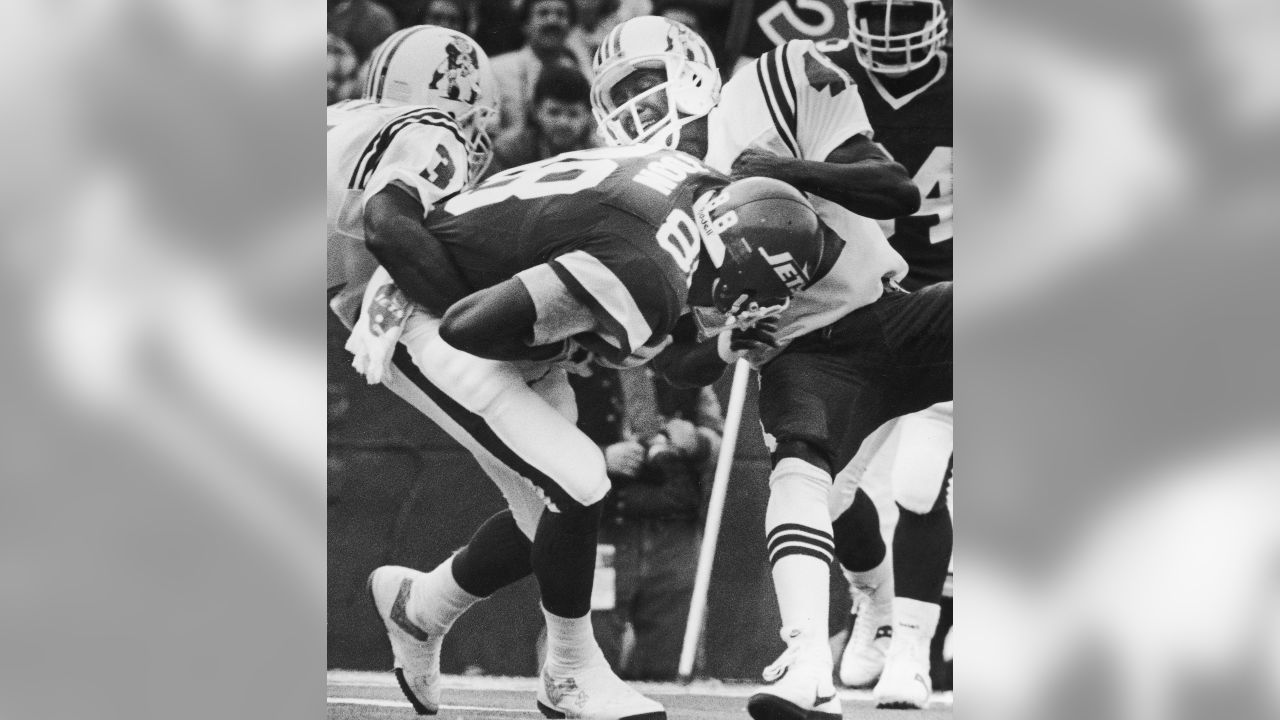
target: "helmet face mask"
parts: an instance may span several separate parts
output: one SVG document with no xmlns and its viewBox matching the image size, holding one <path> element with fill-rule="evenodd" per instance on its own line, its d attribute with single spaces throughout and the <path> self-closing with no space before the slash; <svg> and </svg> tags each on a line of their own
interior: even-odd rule
<svg viewBox="0 0 1280 720">
<path fill-rule="evenodd" d="M 491 159 L 492 142 L 487 130 L 497 112 L 497 88 L 488 57 L 476 43 L 464 34 L 438 26 L 420 25 L 403 29 L 392 35 L 374 51 L 363 97 L 385 105 L 417 105 L 434 107 L 454 118 L 463 132 L 468 156 L 469 181 L 473 182 L 483 174 Z"/>
<path fill-rule="evenodd" d="M 598 122 L 600 135 L 608 145 L 656 144 L 674 149 L 679 144 L 680 132 L 685 125 L 707 115 L 718 104 L 721 81 L 710 51 L 703 40 L 683 25 L 654 15 L 630 20 L 613 29 L 601 44 L 593 62 L 595 77 L 591 92 L 592 111 Z M 615 98 L 619 90 L 635 84 L 629 80 L 641 72 L 658 80 L 622 98 Z"/>
<path fill-rule="evenodd" d="M 941 0 L 848 0 L 850 39 L 859 62 L 869 71 L 890 75 L 903 74 L 927 65 L 938 53 L 948 32 L 947 15 Z"/>
</svg>

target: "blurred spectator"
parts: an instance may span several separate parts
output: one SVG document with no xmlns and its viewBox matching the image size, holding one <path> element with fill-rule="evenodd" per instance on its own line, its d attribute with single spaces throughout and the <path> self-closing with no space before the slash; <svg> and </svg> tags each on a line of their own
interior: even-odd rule
<svg viewBox="0 0 1280 720">
<path fill-rule="evenodd" d="M 350 44 L 333 33 L 329 33 L 327 47 L 328 60 L 327 83 L 327 103 L 332 104 L 339 101 L 360 96 L 360 84 L 357 76 L 358 62 L 355 51 Z"/>
<path fill-rule="evenodd" d="M 579 427 L 602 447 L 613 488 L 606 499 L 600 534 L 603 557 L 613 556 L 614 585 L 595 588 L 592 618 L 597 640 L 607 659 L 622 677 L 632 679 L 673 679 L 676 675 L 693 587 L 702 532 L 703 480 L 716 458 L 724 425 L 718 401 L 711 388 L 675 389 L 643 367 L 620 371 L 598 368 L 590 378 L 571 376 L 579 411 Z M 629 654 L 624 651 L 623 640 L 627 624 L 634 630 L 635 644 Z M 597 586 L 608 580 L 608 574 L 597 574 Z"/>
<path fill-rule="evenodd" d="M 684 24 L 706 40 L 704 24 L 696 8 L 688 4 L 676 2 L 668 2 L 662 4 L 654 14 Z"/>
<path fill-rule="evenodd" d="M 593 135 L 595 124 L 591 114 L 589 97 L 590 85 L 583 74 L 574 68 L 552 65 L 543 70 L 534 89 L 533 101 L 522 123 L 504 132 L 495 142 L 493 161 L 489 169 L 490 173 L 544 159 L 568 151 L 586 149 L 594 146 Z"/>
<path fill-rule="evenodd" d="M 420 16 L 420 23 L 443 27 L 467 34 L 471 34 L 474 30 L 469 6 L 466 0 L 426 0 Z"/>
<path fill-rule="evenodd" d="M 723 12 L 718 13 L 697 2 L 681 0 L 668 0 L 655 3 L 653 14 L 685 25 L 701 37 L 707 44 L 715 57 L 725 80 L 729 76 L 732 63 L 723 62 L 725 25 L 726 19 Z"/>
<path fill-rule="evenodd" d="M 377 46 L 398 29 L 399 25 L 393 14 L 383 6 L 372 0 L 328 0 L 328 31 L 346 40 L 354 49 L 359 62 L 363 63 Z"/>
<path fill-rule="evenodd" d="M 525 40 L 517 16 L 517 10 L 512 0 L 475 0 L 473 7 L 476 28 L 473 36 L 491 58 L 520 48 Z"/>
<path fill-rule="evenodd" d="M 576 22 L 577 12 L 574 0 L 522 0 L 518 10 L 526 44 L 518 50 L 494 57 L 492 63 L 499 91 L 499 116 L 496 131 L 503 131 L 518 124 L 532 104 L 534 87 L 544 67 L 553 64 L 577 65 L 565 44 L 570 27 Z"/>
<path fill-rule="evenodd" d="M 596 51 L 606 35 L 616 26 L 629 19 L 650 14 L 653 6 L 651 0 L 577 0 L 578 21 L 570 31 L 566 44 L 579 60 L 579 65 L 587 76 L 591 77 L 591 64 Z"/>
</svg>

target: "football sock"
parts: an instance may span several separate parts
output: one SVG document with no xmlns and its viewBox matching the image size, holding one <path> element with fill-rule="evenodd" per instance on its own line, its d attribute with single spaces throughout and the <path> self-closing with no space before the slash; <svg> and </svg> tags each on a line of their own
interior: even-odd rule
<svg viewBox="0 0 1280 720">
<path fill-rule="evenodd" d="M 895 594 L 893 560 L 886 556 L 881 564 L 870 570 L 859 572 L 845 571 L 845 575 L 852 587 L 871 598 L 872 611 L 880 616 L 886 616 L 891 612 L 893 600 Z"/>
<path fill-rule="evenodd" d="M 896 653 L 906 652 L 921 657 L 927 664 L 930 645 L 936 629 L 940 613 L 940 605 L 899 597 L 893 601 L 894 629 L 891 652 Z"/>
<path fill-rule="evenodd" d="M 834 550 L 827 501 L 831 485 L 831 475 L 815 466 L 793 456 L 779 461 L 770 476 L 770 494 L 765 517 L 767 546 L 783 627 L 800 629 L 812 638 L 825 644 L 829 606 L 828 586 Z M 830 652 L 824 655 L 830 663 Z"/>
<path fill-rule="evenodd" d="M 532 569 L 539 582 L 542 603 L 547 612 L 563 618 L 581 618 L 589 613 L 594 574 L 599 523 L 603 501 L 586 507 L 563 508 L 560 512 L 544 511 L 539 523 L 532 546 Z"/>
<path fill-rule="evenodd" d="M 950 511 L 940 502 L 928 513 L 922 515 L 900 507 L 900 517 L 895 531 L 893 545 L 895 592 L 899 596 L 937 605 L 941 600 L 953 547 L 953 529 Z"/>
<path fill-rule="evenodd" d="M 487 597 L 503 587 L 522 579 L 532 572 L 531 555 L 532 544 L 520 531 L 510 510 L 504 510 L 488 518 L 473 535 L 469 542 L 454 556 L 452 564 L 453 577 L 458 585 L 472 595 Z"/>
<path fill-rule="evenodd" d="M 442 636 L 465 611 L 482 598 L 465 590 L 455 581 L 453 567 L 456 558 L 452 556 L 413 584 L 413 589 L 409 601 L 409 613 L 416 624 L 431 635 Z"/>
<path fill-rule="evenodd" d="M 595 640 L 590 614 L 582 617 L 570 618 L 557 615 L 543 606 L 547 630 L 547 665 L 552 674 L 567 674 L 582 668 L 598 657 L 604 657 Z"/>
<path fill-rule="evenodd" d="M 881 533 L 879 515 L 869 495 L 860 488 L 855 491 L 853 503 L 832 523 L 834 539 L 835 555 L 845 569 L 855 572 L 872 571 L 884 564 L 887 548 Z"/>
</svg>

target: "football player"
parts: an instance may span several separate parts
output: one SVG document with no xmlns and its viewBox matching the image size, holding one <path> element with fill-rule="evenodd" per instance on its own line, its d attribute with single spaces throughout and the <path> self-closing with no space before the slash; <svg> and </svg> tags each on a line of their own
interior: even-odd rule
<svg viewBox="0 0 1280 720">
<path fill-rule="evenodd" d="M 872 130 L 856 89 L 830 83 L 834 62 L 812 41 L 792 41 L 754 60 L 728 82 L 715 110 L 714 84 L 702 79 L 715 74 L 693 66 L 705 65 L 688 30 L 668 21 L 640 18 L 621 25 L 606 38 L 596 56 L 593 105 L 608 141 L 619 144 L 656 142 L 706 150 L 708 164 L 739 176 L 769 176 L 807 191 L 825 224 L 845 241 L 842 250 L 827 273 L 780 311 L 774 324 L 727 332 L 711 313 L 694 313 L 694 321 L 677 330 L 677 342 L 658 361 L 668 377 L 700 385 L 716 380 L 730 361 L 745 355 L 761 370 L 760 416 L 774 455 L 766 520 L 767 543 L 787 649 L 763 674 L 769 683 L 749 700 L 748 710 L 756 720 L 838 719 L 841 709 L 832 682 L 832 659 L 827 637 L 829 567 L 841 541 L 863 542 L 834 531 L 828 509 L 833 470 L 848 464 L 867 435 L 889 420 L 951 398 L 951 285 L 946 282 L 909 294 L 894 282 L 907 268 L 872 218 L 892 219 L 917 212 L 920 195 L 906 170 L 872 141 Z M 717 334 L 716 342 L 697 343 L 698 338 Z M 743 341 L 754 334 L 754 348 Z"/>
<path fill-rule="evenodd" d="M 490 156 L 487 126 L 494 113 L 496 92 L 486 53 L 463 34 L 432 26 L 413 26 L 393 34 L 374 52 L 362 97 L 328 107 L 327 156 L 328 282 L 330 307 L 346 326 L 355 330 L 347 347 L 357 354 L 359 366 L 372 381 L 382 381 L 395 392 L 409 383 L 388 360 L 397 344 L 399 324 L 408 318 L 409 304 L 366 245 L 369 241 L 392 235 L 407 240 L 421 236 L 423 219 L 441 199 L 455 194 L 484 172 Z M 384 613 L 392 640 L 397 679 L 418 712 L 435 712 L 438 707 L 438 643 L 402 643 L 403 631 Z M 454 296 L 463 292 L 460 276 L 441 278 L 436 295 L 419 294 L 418 301 L 442 313 Z M 473 75 L 464 82 L 450 69 L 466 65 Z M 376 301 L 361 307 L 371 284 Z M 440 257 L 440 273 L 452 267 Z M 467 63 L 458 63 L 458 53 L 469 55 Z M 417 672 L 406 676 L 402 666 Z"/>
<path fill-rule="evenodd" d="M 604 719 L 666 717 L 661 706 L 626 687 L 609 668 L 594 639 L 589 615 L 599 514 L 609 486 L 601 451 L 574 425 L 576 410 L 565 372 L 591 360 L 618 368 L 642 364 L 664 347 L 692 292 L 731 317 L 764 302 L 783 303 L 835 252 L 804 195 L 780 182 L 755 177 L 733 183 L 682 152 L 643 147 L 581 151 L 505 171 L 445 202 L 428 216 L 424 228 L 473 291 L 452 304 L 442 317 L 420 308 L 410 309 L 392 363 L 400 372 L 383 381 L 467 446 L 502 491 L 511 509 L 490 519 L 458 554 L 429 573 L 384 566 L 371 575 L 371 590 L 398 649 L 404 691 L 428 710 L 438 706 L 438 655 L 441 636 L 469 605 L 531 572 L 538 578 L 548 633 L 548 651 L 536 700 L 545 715 Z M 371 245 L 411 301 L 418 285 L 432 285 L 434 251 L 415 261 L 416 243 L 388 238 Z"/>
<path fill-rule="evenodd" d="M 866 443 L 858 455 L 876 454 L 846 467 L 837 478 L 837 494 L 850 497 L 840 486 L 860 483 L 890 487 L 899 518 L 893 535 L 892 574 L 881 565 L 866 573 L 853 573 L 854 623 L 840 665 L 840 680 L 851 687 L 875 684 L 874 697 L 880 707 L 921 708 L 931 693 L 929 655 L 952 548 L 951 516 L 946 501 L 951 469 L 953 412 L 950 402 L 896 420 L 884 430 L 885 443 Z M 911 270 L 901 284 L 909 291 L 952 279 L 952 61 L 945 8 L 940 0 L 854 0 L 848 3 L 850 39 L 820 44 L 836 66 L 859 89 L 879 143 L 911 172 L 924 198 L 917 213 L 881 223 L 891 243 L 907 261 Z M 847 80 L 833 74 L 833 87 Z M 841 557 L 842 562 L 857 564 L 856 558 Z M 850 517 L 836 523 L 855 522 Z"/>
<path fill-rule="evenodd" d="M 486 129 L 497 107 L 488 59 L 483 50 L 463 34 L 441 28 L 419 25 L 395 33 L 375 50 L 362 98 L 335 103 L 327 109 L 327 170 L 328 282 L 332 308 L 348 328 L 353 326 L 365 289 L 379 264 L 364 245 L 369 233 L 415 233 L 415 228 L 440 199 L 454 194 L 483 173 L 489 162 L 491 142 Z M 437 73 L 452 67 L 458 48 L 466 48 L 473 76 L 465 85 L 480 87 L 480 92 L 461 95 L 460 78 Z"/>
<path fill-rule="evenodd" d="M 548 631 L 548 652 L 536 698 L 544 714 L 609 720 L 666 717 L 661 705 L 631 690 L 612 673 L 595 643 L 588 615 L 599 513 L 608 483 L 600 450 L 574 426 L 575 407 L 564 373 L 592 360 L 621 367 L 643 363 L 664 345 L 692 287 L 730 317 L 753 309 L 746 296 L 781 302 L 807 283 L 828 251 L 814 210 L 799 192 L 777 181 L 755 179 L 735 183 L 682 153 L 642 148 L 572 153 L 500 173 L 422 215 L 423 204 L 396 187 L 365 202 L 364 242 L 377 264 L 353 317 L 352 349 L 358 368 L 414 405 L 470 450 L 503 493 L 510 508 L 485 522 L 465 548 L 428 574 L 392 566 L 371 573 L 369 590 L 390 634 L 400 686 L 419 714 L 439 711 L 439 653 L 444 633 L 471 604 L 531 572 L 538 578 Z M 356 164 L 330 182 L 354 182 L 402 130 L 398 124 L 367 144 L 374 158 Z M 450 81 L 451 74 L 418 72 L 403 76 L 376 66 L 370 84 Z M 478 98 L 486 97 L 482 60 L 480 84 L 467 84 Z M 407 46 L 387 46 L 385 56 L 402 53 Z M 701 223 L 720 234 L 705 236 Z M 447 56 L 439 62 L 466 67 Z"/>
</svg>

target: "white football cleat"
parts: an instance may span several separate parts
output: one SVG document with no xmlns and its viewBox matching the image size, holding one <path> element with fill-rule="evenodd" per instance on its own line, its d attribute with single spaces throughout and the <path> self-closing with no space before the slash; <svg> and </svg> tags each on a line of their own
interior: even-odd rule
<svg viewBox="0 0 1280 720">
<path fill-rule="evenodd" d="M 840 683 L 847 687 L 870 687 L 880 678 L 892 637 L 892 603 L 873 603 L 873 596 L 855 591 L 854 615 L 849 640 L 841 656 L 839 675 Z"/>
<path fill-rule="evenodd" d="M 873 695 L 877 708 L 896 709 L 922 709 L 927 705 L 932 691 L 932 685 L 926 645 L 924 656 L 916 649 L 898 652 L 896 647 L 890 652 L 880 679 L 873 690 Z"/>
<path fill-rule="evenodd" d="M 544 716 L 551 719 L 612 720 L 666 720 L 667 716 L 663 705 L 633 690 L 613 672 L 602 655 L 598 655 L 596 660 L 583 669 L 566 674 L 554 673 L 544 665 L 536 698 L 537 706 Z"/>
<path fill-rule="evenodd" d="M 375 606 L 386 627 L 393 653 L 395 675 L 402 691 L 419 715 L 433 715 L 439 712 L 441 691 L 440 680 L 440 653 L 443 637 L 442 633 L 430 634 L 412 621 L 406 612 L 413 583 L 426 574 L 400 566 L 384 566 L 376 569 L 369 575 L 367 585 Z"/>
<path fill-rule="evenodd" d="M 776 661 L 764 670 L 763 679 L 770 684 L 750 697 L 747 707 L 748 712 L 754 720 L 841 720 L 842 716 L 840 701 L 831 678 L 830 649 L 823 638 L 807 638 L 800 629 L 783 628 L 782 637 L 788 647 Z"/>
</svg>

